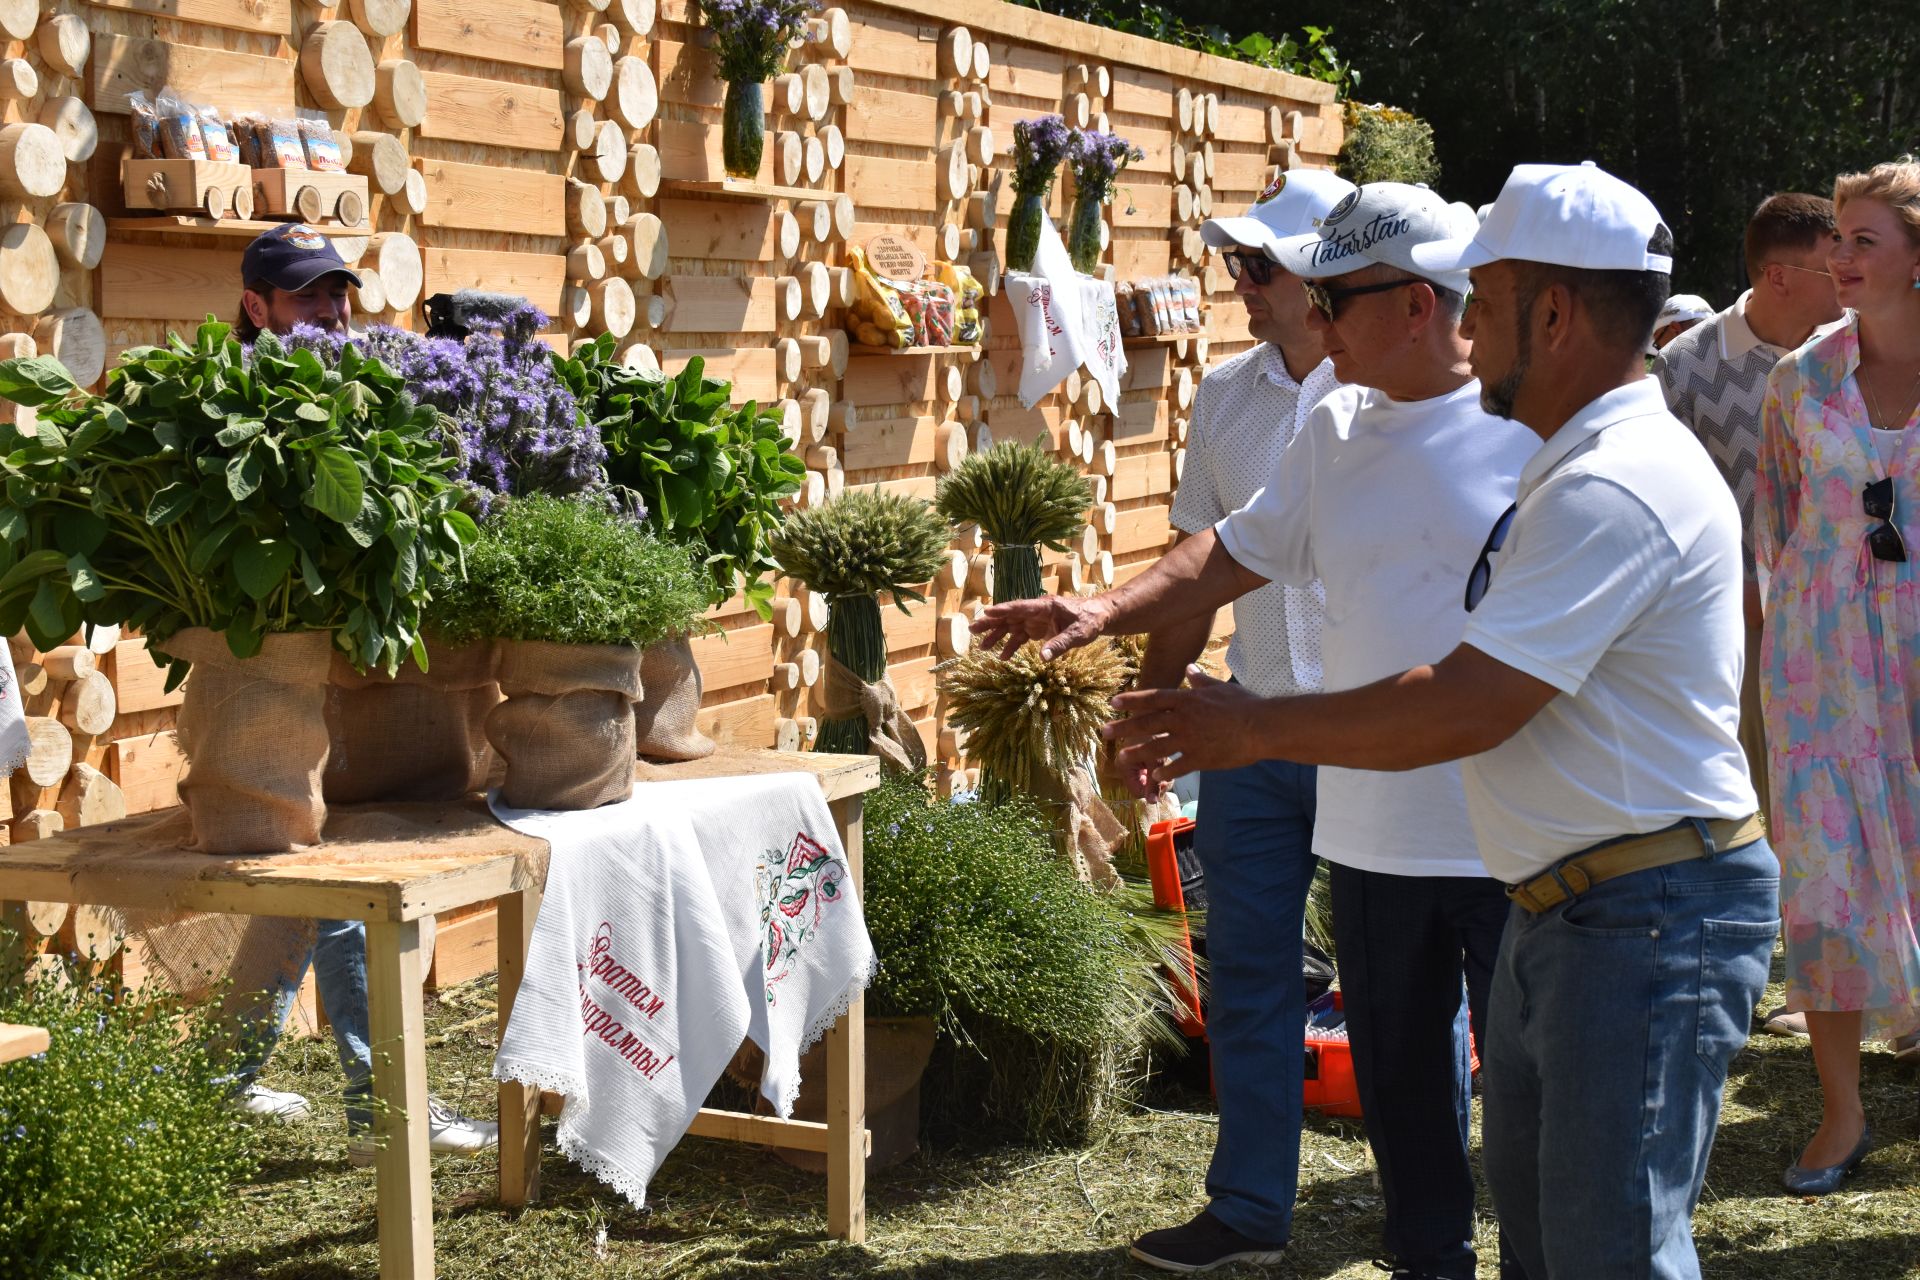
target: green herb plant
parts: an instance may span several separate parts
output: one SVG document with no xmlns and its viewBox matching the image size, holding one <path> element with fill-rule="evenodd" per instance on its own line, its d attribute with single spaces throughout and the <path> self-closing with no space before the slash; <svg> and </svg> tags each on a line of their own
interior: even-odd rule
<svg viewBox="0 0 1920 1280">
<path fill-rule="evenodd" d="M 0 933 L 0 1021 L 47 1028 L 52 1041 L 46 1054 L 0 1066 L 0 1280 L 116 1280 L 136 1274 L 162 1247 L 222 1207 L 235 1183 L 253 1173 L 250 1131 L 228 1110 L 230 1056 L 215 1046 L 231 1038 L 216 1022 L 217 1002 L 192 1008 L 150 986 L 132 991 L 75 966 L 25 977 L 14 934 Z"/>
<path fill-rule="evenodd" d="M 775 567 L 767 541 L 784 518 L 780 500 L 800 491 L 805 475 L 804 463 L 788 450 L 778 417 L 762 412 L 754 401 L 737 408 L 730 406 L 731 384 L 704 376 L 704 359 L 695 356 L 675 378 L 628 368 L 614 358 L 612 335 L 605 335 L 555 364 L 606 444 L 608 480 L 617 489 L 636 495 L 644 503 L 650 525 L 666 537 L 695 547 L 710 579 L 709 604 L 722 603 L 739 585 L 744 598 L 763 619 L 770 619 L 774 585 L 765 575 Z"/>
<path fill-rule="evenodd" d="M 1075 468 L 1050 456 L 1037 442 L 1027 445 L 1004 440 L 985 452 L 970 455 L 937 484 L 935 501 L 938 511 L 953 524 L 975 523 L 994 545 L 994 603 L 1037 597 L 1045 593 L 1041 584 L 1039 546 L 1067 551 L 1066 539 L 1079 530 L 1093 501 L 1093 486 Z"/>
<path fill-rule="evenodd" d="M 1345 138 L 1335 166 L 1339 174 L 1358 185 L 1387 181 L 1435 185 L 1440 177 L 1433 127 L 1426 121 L 1406 111 L 1380 104 L 1365 104 L 1349 101 L 1345 107 Z"/>
<path fill-rule="evenodd" d="M 81 391 L 49 357 L 0 362 L 0 396 L 39 411 L 33 434 L 0 424 L 0 468 L 7 499 L 0 507 L 0 633 L 24 629 L 42 649 L 63 643 L 84 623 L 133 625 L 158 644 L 185 626 L 221 631 L 236 657 L 253 656 L 269 633 L 326 630 L 357 667 L 395 670 L 409 652 L 424 670 L 428 660 L 419 629 L 421 607 L 433 592 L 461 575 L 464 548 L 478 533 L 448 476 L 456 461 L 444 452 L 434 409 L 414 405 L 397 374 L 348 347 L 331 370 L 307 349 L 287 352 L 271 334 L 262 334 L 249 361 L 227 325 L 208 320 L 192 340 L 131 349 L 98 397 Z M 173 663 L 171 683 L 185 675 L 185 663 Z"/>
<path fill-rule="evenodd" d="M 500 503 L 468 553 L 466 580 L 435 600 L 428 615 L 436 632 L 456 644 L 489 638 L 585 645 L 646 645 L 693 628 L 706 608 L 705 580 L 685 550 L 591 500 L 531 496 Z"/>
<path fill-rule="evenodd" d="M 903 614 L 909 603 L 926 599 L 920 587 L 931 581 L 951 541 L 948 527 L 925 501 L 875 490 L 851 490 L 816 507 L 793 512 L 771 542 L 771 553 L 781 569 L 828 599 L 830 607 L 828 637 L 830 653 L 864 683 L 876 683 L 886 675 L 886 645 L 877 595 L 887 591 Z M 869 750 L 869 725 L 864 716 L 823 720 L 815 743 L 819 751 L 861 754 Z"/>
</svg>

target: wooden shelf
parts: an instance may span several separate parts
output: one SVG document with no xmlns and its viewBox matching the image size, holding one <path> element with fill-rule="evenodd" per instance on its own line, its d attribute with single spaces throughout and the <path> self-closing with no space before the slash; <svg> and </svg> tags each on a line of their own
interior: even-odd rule
<svg viewBox="0 0 1920 1280">
<path fill-rule="evenodd" d="M 158 232 L 253 238 L 264 232 L 287 225 L 298 219 L 270 220 L 214 219 L 204 215 L 133 215 L 106 219 L 109 232 Z M 350 228 L 331 223 L 305 224 L 322 236 L 345 237 L 365 237 L 374 234 L 371 223 L 363 227 Z"/>
<path fill-rule="evenodd" d="M 844 192 L 766 184 L 729 178 L 715 181 L 665 180 L 661 185 L 682 192 L 694 192 L 750 200 L 783 200 L 831 202 Z"/>
<path fill-rule="evenodd" d="M 959 355 L 971 360 L 979 358 L 982 348 L 978 345 L 920 346 L 905 348 L 877 347 L 854 342 L 849 342 L 849 355 L 873 355 L 897 357 Z"/>
<path fill-rule="evenodd" d="M 1207 336 L 1204 331 L 1169 333 L 1153 335 L 1138 335 L 1123 338 L 1123 347 L 1128 348 L 1146 347 L 1172 344 L 1185 339 L 1199 338 Z"/>
</svg>

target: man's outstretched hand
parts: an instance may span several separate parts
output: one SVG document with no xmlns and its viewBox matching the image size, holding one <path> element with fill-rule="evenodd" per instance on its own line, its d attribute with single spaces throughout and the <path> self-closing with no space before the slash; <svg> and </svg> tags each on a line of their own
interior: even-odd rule
<svg viewBox="0 0 1920 1280">
<path fill-rule="evenodd" d="M 1010 658 L 1028 640 L 1042 641 L 1041 659 L 1050 660 L 1072 649 L 1087 644 L 1099 636 L 1112 610 L 1102 597 L 1049 596 L 991 605 L 970 627 L 982 647 L 1001 646 L 1001 658 Z"/>
<path fill-rule="evenodd" d="M 1125 715 L 1102 728 L 1103 737 L 1118 750 L 1114 765 L 1136 794 L 1194 771 L 1238 768 L 1261 759 L 1254 732 L 1254 709 L 1262 700 L 1239 685 L 1212 679 L 1196 666 L 1187 667 L 1188 688 L 1139 690 L 1115 697 L 1115 710 Z"/>
</svg>

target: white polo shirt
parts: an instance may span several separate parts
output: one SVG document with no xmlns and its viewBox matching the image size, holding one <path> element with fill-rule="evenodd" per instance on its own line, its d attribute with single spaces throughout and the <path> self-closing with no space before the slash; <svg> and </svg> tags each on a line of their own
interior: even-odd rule
<svg viewBox="0 0 1920 1280">
<path fill-rule="evenodd" d="M 1189 427 L 1186 467 L 1170 508 L 1170 523 L 1189 535 L 1208 528 L 1249 501 L 1264 485 L 1312 410 L 1326 394 L 1340 386 L 1330 360 L 1322 360 L 1300 383 L 1293 380 L 1277 347 L 1265 342 L 1210 369 L 1197 390 Z M 1226 655 L 1227 667 L 1238 682 L 1264 698 L 1320 691 L 1322 684 L 1321 639 L 1325 596 L 1318 581 L 1297 586 L 1274 583 L 1244 594 L 1232 603 L 1235 627 Z"/>
<path fill-rule="evenodd" d="M 1505 744 L 1463 762 L 1467 799 L 1487 870 L 1510 884 L 1536 875 L 1561 858 L 1606 839 L 1658 830 L 1687 818 L 1743 818 L 1758 806 L 1736 731 L 1745 639 L 1740 515 L 1736 501 L 1696 437 L 1668 411 L 1659 383 L 1646 377 L 1596 398 L 1559 429 L 1527 463 L 1519 484 L 1518 508 L 1501 553 L 1494 557 L 1490 589 L 1466 623 L 1465 643 L 1561 691 Z"/>
<path fill-rule="evenodd" d="M 1532 431 L 1481 410 L 1477 382 L 1422 401 L 1394 401 L 1375 389 L 1345 386 L 1321 399 L 1263 491 L 1215 527 L 1222 544 L 1239 564 L 1275 583 L 1322 581 L 1327 595 L 1322 667 L 1327 691 L 1349 690 L 1444 657 L 1458 645 L 1466 621 L 1463 586 L 1495 518 L 1511 503 L 1520 469 L 1539 444 Z M 1409 876 L 1484 877 L 1457 761 L 1399 773 L 1320 767 L 1313 852 L 1348 867 Z"/>
</svg>

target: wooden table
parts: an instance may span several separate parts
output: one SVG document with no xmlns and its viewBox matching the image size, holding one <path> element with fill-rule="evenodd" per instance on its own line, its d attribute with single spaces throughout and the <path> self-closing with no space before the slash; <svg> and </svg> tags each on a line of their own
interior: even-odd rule
<svg viewBox="0 0 1920 1280">
<path fill-rule="evenodd" d="M 457 803 L 336 806 L 330 812 L 324 845 L 266 857 L 211 856 L 179 848 L 189 829 L 184 809 L 173 809 L 0 849 L 0 902 L 36 901 L 365 921 L 367 933 L 370 1023 L 373 1042 L 378 1220 L 382 1277 L 411 1280 L 434 1275 L 428 1142 L 421 919 L 475 904 L 498 900 L 499 1025 L 504 1033 L 522 975 L 545 880 L 548 844 L 504 827 L 477 797 Z M 864 1240 L 865 1110 L 863 1001 L 856 999 L 827 1037 L 829 1112 L 825 1125 L 703 1110 L 692 1133 L 824 1152 L 828 1158 L 828 1220 L 831 1233 L 854 1242 Z M 670 766 L 640 766 L 643 779 L 664 780 L 787 772 L 815 774 L 836 819 L 856 888 L 861 882 L 863 796 L 880 781 L 874 757 L 725 750 L 705 760 Z M 519 1207 L 538 1195 L 540 1095 L 537 1090 L 512 1082 L 499 1088 L 499 1186 L 502 1203 Z"/>
<path fill-rule="evenodd" d="M 48 1050 L 50 1043 L 49 1032 L 44 1028 L 6 1023 L 0 1023 L 0 1064 L 16 1061 Z"/>
</svg>

